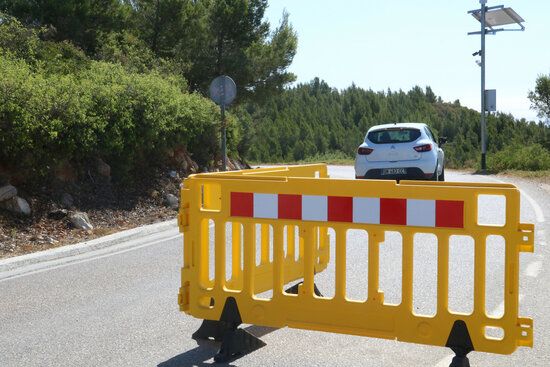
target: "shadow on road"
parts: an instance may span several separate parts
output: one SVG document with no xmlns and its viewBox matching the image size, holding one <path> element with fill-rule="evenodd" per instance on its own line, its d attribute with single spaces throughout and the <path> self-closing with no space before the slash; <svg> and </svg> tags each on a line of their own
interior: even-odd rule
<svg viewBox="0 0 550 367">
<path fill-rule="evenodd" d="M 227 366 L 230 367 L 235 365 L 228 363 L 216 363 L 213 359 L 218 352 L 220 347 L 220 343 L 210 340 L 197 340 L 198 346 L 195 348 L 187 351 L 157 365 L 157 367 L 189 367 L 218 366 L 223 367 Z M 245 328 L 244 329 L 259 338 L 278 329 L 274 328 L 252 325 Z M 243 356 L 243 354 L 237 358 L 232 360 L 233 361 Z"/>
<path fill-rule="evenodd" d="M 159 364 L 157 367 L 190 367 L 195 366 L 199 367 L 204 366 L 232 366 L 234 365 L 223 363 L 215 363 L 213 359 L 219 349 L 220 343 L 212 341 L 199 341 L 197 347 L 187 351 Z"/>
</svg>

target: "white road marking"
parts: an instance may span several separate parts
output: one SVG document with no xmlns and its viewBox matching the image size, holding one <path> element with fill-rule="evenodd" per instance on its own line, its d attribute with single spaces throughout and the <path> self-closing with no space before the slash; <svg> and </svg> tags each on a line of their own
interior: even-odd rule
<svg viewBox="0 0 550 367">
<path fill-rule="evenodd" d="M 521 195 L 525 197 L 534 210 L 537 222 L 541 223 L 545 222 L 545 219 L 543 211 L 536 201 L 523 190 L 518 188 L 519 192 L 520 191 Z M 500 183 L 507 183 L 507 182 L 494 178 L 495 177 L 485 176 L 488 178 Z"/>
<path fill-rule="evenodd" d="M 535 212 L 536 218 L 539 223 L 541 223 L 545 222 L 545 218 L 542 209 L 534 199 L 523 191 L 524 190 L 519 189 L 520 193 L 525 197 L 533 208 Z"/>
<path fill-rule="evenodd" d="M 53 266 L 30 271 L 21 273 L 17 273 L 17 269 L 15 270 L 15 274 L 11 276 L 9 275 L 6 277 L 0 279 L 0 283 L 6 281 L 26 276 L 44 272 L 65 267 L 92 261 L 121 254 L 143 248 L 147 247 L 178 238 L 182 238 L 182 234 L 176 235 L 164 238 L 137 246 L 120 250 L 97 256 L 88 257 L 80 260 L 76 260 L 72 261 L 70 260 L 72 257 L 65 259 L 66 261 L 58 265 Z M 87 255 L 92 253 L 82 254 Z"/>
<path fill-rule="evenodd" d="M 542 261 L 534 261 L 527 265 L 525 272 L 525 275 L 530 277 L 535 278 L 539 275 L 542 269 Z"/>
</svg>

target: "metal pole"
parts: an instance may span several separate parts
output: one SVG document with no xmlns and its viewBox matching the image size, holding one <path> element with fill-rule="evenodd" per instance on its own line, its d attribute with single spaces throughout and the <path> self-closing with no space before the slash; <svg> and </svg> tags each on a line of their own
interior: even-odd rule
<svg viewBox="0 0 550 367">
<path fill-rule="evenodd" d="M 487 0 L 479 0 L 481 7 L 481 17 L 480 21 L 481 25 L 481 148 L 482 152 L 481 159 L 481 167 L 482 171 L 486 171 L 486 133 L 485 106 L 486 102 L 485 101 L 485 47 L 486 21 L 485 23 L 486 4 Z"/>
<path fill-rule="evenodd" d="M 222 171 L 226 171 L 226 130 L 225 109 L 225 104 L 221 103 L 221 118 L 222 122 L 221 127 L 221 142 L 222 164 L 222 168 L 221 166 Z"/>
</svg>

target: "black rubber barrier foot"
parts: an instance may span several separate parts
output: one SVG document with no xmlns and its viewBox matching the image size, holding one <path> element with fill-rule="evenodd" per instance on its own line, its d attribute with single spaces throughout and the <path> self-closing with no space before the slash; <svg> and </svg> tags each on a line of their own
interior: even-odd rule
<svg viewBox="0 0 550 367">
<path fill-rule="evenodd" d="M 191 335 L 194 340 L 205 340 L 212 339 L 218 342 L 222 341 L 225 332 L 231 329 L 230 325 L 223 321 L 203 320 L 202 324 L 196 332 Z"/>
<path fill-rule="evenodd" d="M 215 362 L 227 362 L 233 359 L 250 353 L 266 345 L 265 342 L 243 329 L 238 328 L 234 330 L 227 331 L 224 336 L 220 350 L 214 357 Z"/>
<path fill-rule="evenodd" d="M 451 363 L 449 367 L 470 367 L 469 360 L 467 356 L 468 353 L 474 350 L 474 347 L 471 340 L 467 326 L 465 322 L 461 320 L 456 320 L 454 323 L 449 335 L 446 346 L 452 349 L 455 354 Z"/>
<path fill-rule="evenodd" d="M 212 339 L 218 342 L 221 342 L 226 331 L 231 330 L 232 326 L 231 322 L 226 321 L 208 320 L 205 319 L 199 328 L 196 332 L 192 334 L 192 339 L 197 340 L 208 340 Z M 210 306 L 214 306 L 214 299 L 211 299 Z M 225 306 L 224 309 L 225 312 Z"/>
<path fill-rule="evenodd" d="M 286 293 L 291 294 L 298 294 L 298 291 L 299 285 L 303 283 L 303 281 L 292 286 L 285 290 Z M 314 284 L 314 294 L 319 297 L 323 297 L 323 296 L 317 287 L 315 283 Z"/>
<path fill-rule="evenodd" d="M 228 297 L 225 302 L 223 310 L 219 321 L 211 320 L 203 320 L 203 322 L 197 331 L 191 337 L 196 340 L 205 340 L 212 339 L 222 342 L 220 349 L 214 358 L 215 362 L 226 362 L 249 353 L 266 345 L 262 340 L 242 329 L 238 328 L 242 321 L 236 301 L 233 297 Z"/>
<path fill-rule="evenodd" d="M 461 356 L 455 355 L 449 367 L 470 367 L 470 365 L 469 360 L 467 356 Z"/>
</svg>

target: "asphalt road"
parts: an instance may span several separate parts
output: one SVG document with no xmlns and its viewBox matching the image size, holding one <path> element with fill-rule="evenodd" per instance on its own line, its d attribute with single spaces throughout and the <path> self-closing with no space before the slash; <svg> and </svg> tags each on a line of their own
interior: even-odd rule
<svg viewBox="0 0 550 367">
<path fill-rule="evenodd" d="M 179 312 L 177 303 L 182 255 L 182 239 L 173 228 L 99 251 L 71 257 L 38 267 L 23 267 L 9 274 L 0 273 L 0 366 L 200 366 L 212 364 L 217 347 L 213 342 L 199 345 L 190 338 L 201 322 Z M 449 366 L 451 353 L 448 349 L 376 339 L 285 328 L 277 330 L 248 326 L 252 332 L 262 337 L 268 346 L 232 362 L 236 366 Z M 539 186 L 524 180 L 511 180 L 522 188 L 521 221 L 536 224 L 535 254 L 521 254 L 520 314 L 535 318 L 534 348 L 519 348 L 513 355 L 505 356 L 474 352 L 469 355 L 472 366 L 550 366 L 550 301 L 549 286 L 550 194 Z M 451 293 L 450 308 L 467 312 L 471 307 L 473 257 L 468 250 L 474 246 L 465 239 L 451 246 L 451 256 L 456 256 L 464 266 L 452 268 L 450 282 Z M 426 286 L 414 289 L 416 311 L 430 314 L 435 310 L 435 272 L 434 247 L 430 238 L 423 238 L 418 260 L 415 255 L 415 278 Z M 350 263 L 348 281 L 350 292 L 348 296 L 360 299 L 367 293 L 364 284 L 366 258 L 359 245 L 363 239 L 361 232 L 348 235 Z M 381 273 L 380 285 L 387 301 L 398 303 L 400 299 L 400 275 L 391 270 Z M 380 253 L 380 269 L 399 269 L 392 259 L 399 258 L 401 249 L 395 243 L 396 237 L 389 236 Z M 494 315 L 502 311 L 502 283 L 497 280 L 487 284 L 487 299 Z M 499 221 L 504 203 L 487 201 L 480 216 L 488 222 Z M 321 290 L 329 296 L 333 290 L 333 265 L 316 277 L 316 282 Z M 446 181 L 491 182 L 495 178 L 448 171 Z M 496 239 L 492 245 L 495 251 L 489 262 L 496 275 L 503 273 L 502 245 Z M 353 178 L 353 168 L 330 166 L 329 173 L 334 177 Z"/>
</svg>

